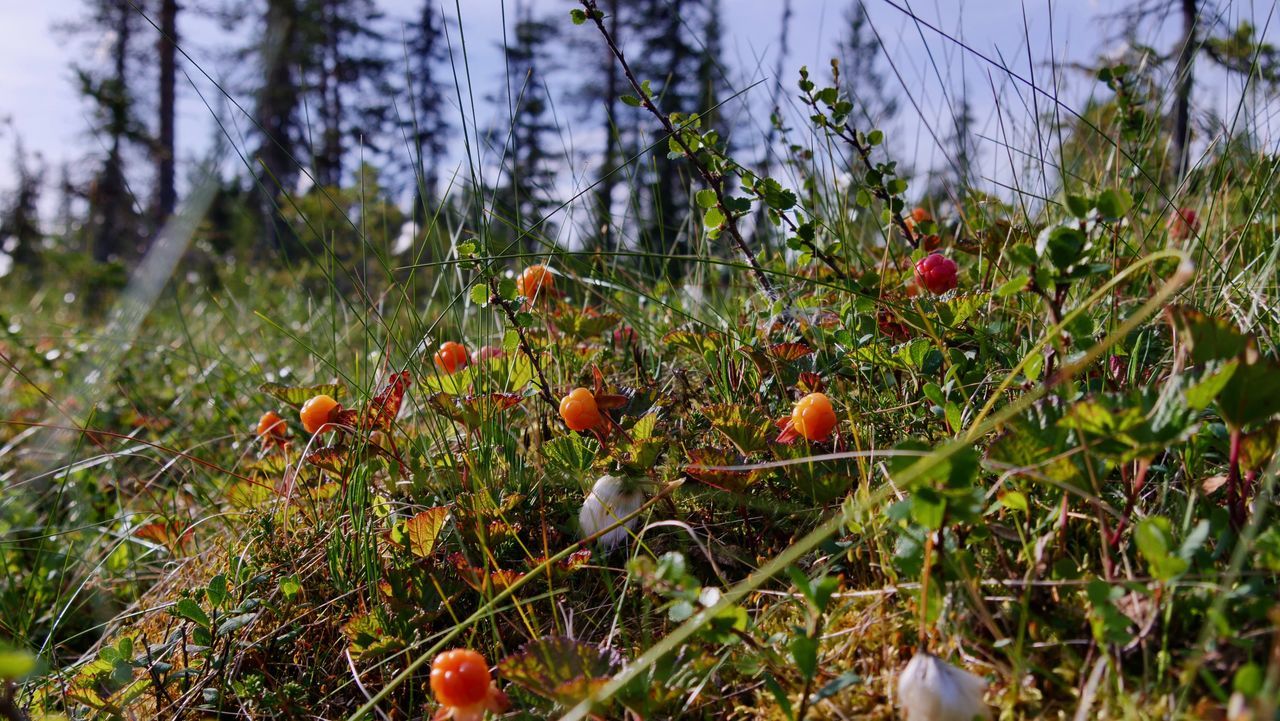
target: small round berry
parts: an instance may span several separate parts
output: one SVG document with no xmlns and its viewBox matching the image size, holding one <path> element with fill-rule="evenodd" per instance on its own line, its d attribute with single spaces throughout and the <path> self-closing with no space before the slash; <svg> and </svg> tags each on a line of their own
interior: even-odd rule
<svg viewBox="0 0 1280 721">
<path fill-rule="evenodd" d="M 544 265 L 536 264 L 528 267 L 517 277 L 517 287 L 520 294 L 529 299 L 547 295 L 554 289 L 554 277 Z"/>
<path fill-rule="evenodd" d="M 597 425 L 600 420 L 600 414 L 595 398 L 589 390 L 580 387 L 574 389 L 561 400 L 559 408 L 562 417 L 566 424 L 571 430 L 580 431 L 589 429 Z"/>
<path fill-rule="evenodd" d="M 831 434 L 837 423 L 837 418 L 828 397 L 824 393 L 816 392 L 808 395 L 798 401 L 794 406 L 791 418 L 793 427 L 801 436 L 811 441 L 821 441 Z"/>
<path fill-rule="evenodd" d="M 1199 228 L 1200 223 L 1197 212 L 1191 208 L 1181 208 L 1171 214 L 1168 221 L 1169 235 L 1173 240 L 1184 240 L 1192 236 Z"/>
<path fill-rule="evenodd" d="M 915 264 L 915 276 L 917 283 L 935 295 L 940 295 L 957 287 L 958 283 L 958 267 L 955 262 L 943 255 L 935 253 L 924 257 Z"/>
<path fill-rule="evenodd" d="M 911 212 L 910 217 L 914 224 L 917 224 L 933 220 L 932 216 L 927 209 L 920 207 L 916 207 Z"/>
<path fill-rule="evenodd" d="M 486 659 L 479 653 L 469 649 L 453 649 L 437 655 L 432 664 L 430 675 L 430 686 L 437 701 L 447 707 L 465 707 L 474 706 L 484 701 L 488 696 L 492 680 Z"/>
<path fill-rule="evenodd" d="M 280 439 L 284 437 L 286 428 L 285 420 L 273 411 L 268 411 L 261 416 L 256 429 L 257 436 L 264 440 L 273 439 Z"/>
<path fill-rule="evenodd" d="M 306 401 L 300 410 L 300 416 L 303 426 L 307 433 L 315 433 L 319 431 L 327 424 L 333 421 L 339 409 L 339 404 L 334 398 L 325 394 L 320 394 Z"/>
<path fill-rule="evenodd" d="M 452 340 L 442 344 L 434 356 L 435 365 L 441 370 L 448 374 L 455 373 L 469 363 L 469 354 L 465 346 Z"/>
</svg>

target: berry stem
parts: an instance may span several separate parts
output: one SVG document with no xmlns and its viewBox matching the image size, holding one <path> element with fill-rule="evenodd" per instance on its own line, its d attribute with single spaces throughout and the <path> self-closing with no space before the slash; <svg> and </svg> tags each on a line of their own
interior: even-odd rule
<svg viewBox="0 0 1280 721">
<path fill-rule="evenodd" d="M 558 403 L 552 394 L 541 364 L 532 349 L 523 328 L 519 323 L 509 301 L 503 298 L 500 294 L 496 275 L 489 274 L 488 283 L 492 297 L 496 299 L 498 304 L 502 309 L 508 321 L 517 334 L 521 350 L 528 358 L 536 374 L 540 391 L 539 396 L 554 408 L 558 408 Z"/>
</svg>

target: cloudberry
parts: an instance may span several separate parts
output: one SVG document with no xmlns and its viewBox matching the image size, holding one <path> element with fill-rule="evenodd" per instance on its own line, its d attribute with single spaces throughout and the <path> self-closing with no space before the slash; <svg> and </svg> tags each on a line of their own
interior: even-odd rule
<svg viewBox="0 0 1280 721">
<path fill-rule="evenodd" d="M 825 439 L 832 431 L 836 425 L 837 418 L 828 397 L 824 393 L 816 392 L 808 395 L 798 401 L 794 406 L 791 418 L 793 427 L 801 436 L 811 441 L 817 441 Z"/>
<path fill-rule="evenodd" d="M 492 679 L 486 660 L 480 653 L 467 649 L 454 649 L 439 654 L 433 661 L 430 676 L 430 685 L 435 697 L 442 705 L 452 707 L 466 707 L 476 705 L 484 701 L 489 692 Z"/>
<path fill-rule="evenodd" d="M 278 414 L 273 411 L 268 411 L 261 416 L 256 429 L 257 436 L 264 440 L 275 439 L 281 439 L 285 436 L 286 425 L 284 420 Z"/>
<path fill-rule="evenodd" d="M 520 295 L 530 299 L 548 295 L 554 288 L 554 277 L 545 266 L 538 264 L 527 267 L 517 278 L 517 285 Z"/>
<path fill-rule="evenodd" d="M 583 431 L 594 427 L 600 422 L 600 414 L 595 398 L 589 390 L 580 387 L 574 389 L 561 400 L 559 408 L 562 417 L 569 428 L 575 431 Z"/>
<path fill-rule="evenodd" d="M 306 401 L 300 410 L 300 417 L 306 432 L 314 434 L 327 424 L 333 422 L 340 407 L 337 401 L 329 395 L 321 394 Z"/>
</svg>

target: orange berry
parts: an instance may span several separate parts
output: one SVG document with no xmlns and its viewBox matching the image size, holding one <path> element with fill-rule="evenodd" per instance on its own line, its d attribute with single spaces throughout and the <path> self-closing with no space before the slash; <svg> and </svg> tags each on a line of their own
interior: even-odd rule
<svg viewBox="0 0 1280 721">
<path fill-rule="evenodd" d="M 547 295 L 554 289 L 554 277 L 545 266 L 538 264 L 528 266 L 517 278 L 517 285 L 520 295 L 530 299 Z"/>
<path fill-rule="evenodd" d="M 922 207 L 916 207 L 911 212 L 911 218 L 916 223 L 922 223 L 933 219 L 928 210 Z"/>
<path fill-rule="evenodd" d="M 321 394 L 306 401 L 300 410 L 300 416 L 303 426 L 307 433 L 316 433 L 327 424 L 333 421 L 340 407 L 337 401 L 329 395 Z"/>
<path fill-rule="evenodd" d="M 430 686 L 437 700 L 445 707 L 466 707 L 478 705 L 487 698 L 492 680 L 486 659 L 478 652 L 468 649 L 454 649 L 439 654 L 433 661 L 430 676 Z"/>
<path fill-rule="evenodd" d="M 261 416 L 256 429 L 257 436 L 265 440 L 272 438 L 280 439 L 284 437 L 286 426 L 285 421 L 277 414 L 273 411 L 268 411 Z"/>
<path fill-rule="evenodd" d="M 434 356 L 434 361 L 437 367 L 446 373 L 451 374 L 456 372 L 468 364 L 469 360 L 469 353 L 463 344 L 451 341 L 442 344 Z"/>
<path fill-rule="evenodd" d="M 816 392 L 808 395 L 801 399 L 795 404 L 792 414 L 792 426 L 801 436 L 811 441 L 817 441 L 825 439 L 832 431 L 837 423 L 837 418 L 829 399 L 824 393 Z"/>
<path fill-rule="evenodd" d="M 595 427 L 600 421 L 600 414 L 595 398 L 589 390 L 580 387 L 574 389 L 561 400 L 559 408 L 561 416 L 570 430 L 581 431 Z"/>
</svg>

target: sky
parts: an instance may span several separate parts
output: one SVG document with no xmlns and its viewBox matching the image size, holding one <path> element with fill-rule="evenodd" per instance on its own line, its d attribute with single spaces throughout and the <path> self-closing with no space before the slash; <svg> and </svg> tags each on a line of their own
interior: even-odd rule
<svg viewBox="0 0 1280 721">
<path fill-rule="evenodd" d="M 1042 95 L 1034 108 L 1030 90 L 977 52 L 1044 86 L 1052 85 L 1050 67 L 1059 66 L 1057 95 L 1070 107 L 1080 108 L 1091 93 L 1106 93 L 1084 72 L 1069 69 L 1072 63 L 1087 64 L 1119 47 L 1118 27 L 1098 20 L 1133 0 L 866 0 L 870 17 L 898 74 L 886 69 L 889 84 L 904 96 L 904 113 L 891 135 L 906 164 L 919 169 L 937 168 L 946 159 L 938 141 L 949 133 L 949 114 L 962 96 L 971 102 L 977 122 L 983 176 L 996 181 L 1011 171 L 1005 150 L 989 139 L 1007 137 L 1022 149 L 1034 143 L 1032 116 L 1048 102 Z M 101 150 L 101 143 L 89 133 L 88 107 L 76 94 L 72 61 L 102 62 L 101 39 L 74 37 L 54 29 L 82 13 L 82 0 L 7 1 L 0 30 L 0 194 L 12 186 L 16 138 L 47 167 L 50 181 L 64 162 L 82 176 L 93 166 L 84 158 Z M 777 54 L 782 0 L 721 0 L 726 28 L 724 47 L 735 88 L 761 81 L 728 114 L 736 132 L 762 132 Z M 188 168 L 208 151 L 217 131 L 207 101 L 223 119 L 234 144 L 243 146 L 249 124 L 196 69 L 187 67 L 189 79 L 180 76 L 179 160 Z M 183 33 L 183 49 L 245 107 L 251 106 L 252 78 L 231 53 L 255 32 L 251 21 L 229 31 L 188 11 Z M 467 37 L 469 66 L 480 99 L 502 84 L 501 38 L 503 12 L 514 14 L 511 0 L 445 0 L 445 14 L 458 15 Z M 795 0 L 784 88 L 793 89 L 799 65 L 807 65 L 823 78 L 839 35 L 848 0 Z M 1205 69 L 1197 77 L 1196 112 L 1231 116 L 1240 93 L 1226 75 Z M 1278 43 L 1280 20 L 1268 20 L 1277 0 L 1218 0 L 1227 26 L 1249 18 Z M 378 0 L 386 15 L 381 28 L 394 39 L 421 0 Z M 563 19 L 567 33 L 589 33 L 590 27 L 572 27 L 566 19 L 571 0 L 530 0 L 534 10 Z M 559 117 L 573 143 L 590 144 L 595 126 L 565 110 Z M 1152 28 L 1142 40 L 1166 51 L 1177 37 L 1177 20 L 1171 17 L 1164 26 Z M 1258 112 L 1265 147 L 1275 148 L 1274 101 Z M 567 93 L 574 68 L 559 68 L 549 81 L 554 95 Z M 220 9 L 228 0 L 186 0 L 186 9 Z M 497 118 L 497 105 L 481 103 L 477 114 L 482 125 Z M 969 45 L 970 53 L 923 24 L 936 27 Z"/>
</svg>

